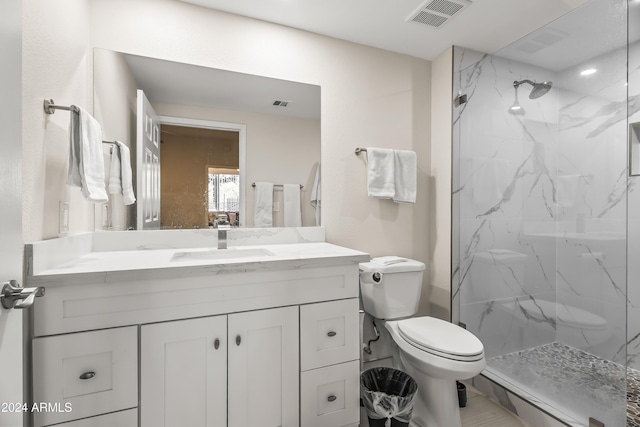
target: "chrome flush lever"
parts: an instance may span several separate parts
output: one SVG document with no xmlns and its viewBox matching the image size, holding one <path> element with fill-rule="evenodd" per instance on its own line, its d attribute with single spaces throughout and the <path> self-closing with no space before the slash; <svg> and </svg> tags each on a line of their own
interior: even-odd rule
<svg viewBox="0 0 640 427">
<path fill-rule="evenodd" d="M 3 285 L 0 295 L 0 301 L 3 308 L 8 309 L 14 308 L 19 309 L 29 308 L 33 304 L 36 297 L 40 297 L 44 295 L 45 291 L 45 287 L 36 287 L 24 288 L 20 286 L 16 280 L 11 280 Z"/>
</svg>

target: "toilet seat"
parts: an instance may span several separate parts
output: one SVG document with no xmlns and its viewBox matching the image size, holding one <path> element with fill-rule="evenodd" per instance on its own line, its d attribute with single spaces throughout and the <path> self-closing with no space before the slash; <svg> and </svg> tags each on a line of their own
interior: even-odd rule
<svg viewBox="0 0 640 427">
<path fill-rule="evenodd" d="M 484 346 L 478 338 L 466 330 L 449 322 L 426 316 L 418 317 L 397 321 L 399 335 L 407 343 L 418 349 L 440 357 L 463 362 L 471 362 L 480 360 L 484 358 Z"/>
</svg>

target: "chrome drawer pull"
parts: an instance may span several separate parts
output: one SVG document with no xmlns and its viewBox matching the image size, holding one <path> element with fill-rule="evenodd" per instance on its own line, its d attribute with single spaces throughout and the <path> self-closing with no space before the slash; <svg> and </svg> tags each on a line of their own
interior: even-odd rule
<svg viewBox="0 0 640 427">
<path fill-rule="evenodd" d="M 338 398 L 334 395 L 329 395 L 331 396 L 328 396 L 327 400 L 330 402 L 332 402 L 336 400 Z"/>
<path fill-rule="evenodd" d="M 337 335 L 338 334 L 334 331 L 331 331 L 327 333 L 328 338 L 329 337 L 333 337 Z"/>
<path fill-rule="evenodd" d="M 83 380 L 87 380 L 92 378 L 95 377 L 96 373 L 92 371 L 91 371 L 83 373 L 79 377 L 79 379 Z"/>
<path fill-rule="evenodd" d="M 220 341 L 217 337 L 214 342 L 214 347 L 216 350 L 219 349 L 220 343 Z"/>
</svg>

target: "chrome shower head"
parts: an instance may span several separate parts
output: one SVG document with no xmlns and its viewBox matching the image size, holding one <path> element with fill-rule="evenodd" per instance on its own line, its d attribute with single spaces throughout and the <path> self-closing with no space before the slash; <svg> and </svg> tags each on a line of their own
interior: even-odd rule
<svg viewBox="0 0 640 427">
<path fill-rule="evenodd" d="M 548 81 L 540 82 L 542 83 L 537 83 L 527 79 L 519 81 L 514 81 L 513 85 L 517 89 L 521 84 L 526 83 L 530 84 L 533 87 L 529 95 L 529 99 L 536 99 L 541 97 L 547 93 L 552 87 L 552 82 Z"/>
</svg>

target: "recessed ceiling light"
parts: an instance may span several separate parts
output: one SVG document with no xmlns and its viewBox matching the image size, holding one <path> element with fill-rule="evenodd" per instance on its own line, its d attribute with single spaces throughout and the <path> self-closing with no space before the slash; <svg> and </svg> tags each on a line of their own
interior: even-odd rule
<svg viewBox="0 0 640 427">
<path fill-rule="evenodd" d="M 591 69 L 586 69 L 580 72 L 581 77 L 582 76 L 586 76 L 591 75 L 597 72 L 597 69 L 593 68 L 589 68 Z"/>
</svg>

